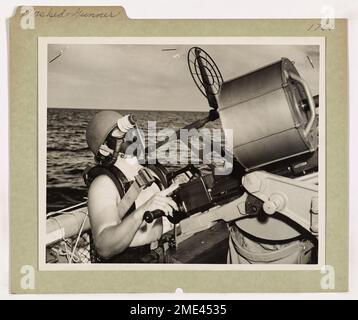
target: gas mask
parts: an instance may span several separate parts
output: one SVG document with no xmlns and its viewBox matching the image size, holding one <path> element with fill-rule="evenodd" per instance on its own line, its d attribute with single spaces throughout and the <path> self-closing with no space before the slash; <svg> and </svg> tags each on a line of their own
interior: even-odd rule
<svg viewBox="0 0 358 320">
<path fill-rule="evenodd" d="M 111 132 L 108 136 L 104 144 L 100 148 L 98 154 L 96 158 L 97 162 L 104 166 L 110 166 L 114 164 L 120 154 L 124 154 L 127 148 L 131 143 L 131 141 L 127 141 L 126 136 L 128 132 L 136 127 L 136 118 L 131 114 L 130 114 L 118 119 L 117 125 Z"/>
</svg>

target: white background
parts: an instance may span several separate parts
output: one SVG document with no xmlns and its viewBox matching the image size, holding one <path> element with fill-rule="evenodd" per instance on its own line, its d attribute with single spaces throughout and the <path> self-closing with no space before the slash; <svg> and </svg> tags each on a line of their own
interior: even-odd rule
<svg viewBox="0 0 358 320">
<path fill-rule="evenodd" d="M 358 64 L 357 58 L 358 54 L 357 36 L 358 32 L 358 0 L 302 0 L 298 1 L 276 0 L 252 0 L 248 1 L 242 0 L 219 1 L 209 0 L 204 1 L 196 0 L 182 0 L 178 1 L 156 0 L 147 1 L 143 0 L 109 1 L 72 1 L 68 0 L 56 1 L 30 1 L 2 0 L 0 6 L 0 71 L 1 94 L 0 99 L 0 141 L 1 145 L 0 164 L 0 299 L 38 299 L 43 298 L 70 299 L 153 299 L 208 299 L 212 298 L 219 299 L 358 299 L 358 204 L 354 196 L 358 194 L 357 168 L 358 158 L 358 152 L 354 147 L 358 137 L 358 127 L 355 123 L 358 119 L 358 98 L 357 94 L 358 76 L 357 70 Z M 9 200 L 8 187 L 9 183 L 8 118 L 8 19 L 14 12 L 15 7 L 20 5 L 84 5 L 120 5 L 124 6 L 129 17 L 135 19 L 162 19 L 166 18 L 181 19 L 189 18 L 194 19 L 211 18 L 215 19 L 266 18 L 317 18 L 325 16 L 325 6 L 332 6 L 336 18 L 349 18 L 349 39 L 350 135 L 350 257 L 350 291 L 346 293 L 273 294 L 152 294 L 148 295 L 142 294 L 58 295 L 9 295 Z"/>
</svg>

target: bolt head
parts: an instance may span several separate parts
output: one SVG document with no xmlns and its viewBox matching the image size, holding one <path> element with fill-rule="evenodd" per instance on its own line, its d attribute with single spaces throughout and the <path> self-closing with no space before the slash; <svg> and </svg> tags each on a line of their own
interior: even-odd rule
<svg viewBox="0 0 358 320">
<path fill-rule="evenodd" d="M 269 215 L 273 215 L 275 213 L 277 209 L 276 204 L 272 201 L 266 201 L 263 205 L 263 209 L 265 213 Z"/>
<path fill-rule="evenodd" d="M 242 180 L 243 185 L 248 192 L 252 193 L 259 192 L 261 188 L 262 184 L 262 182 L 260 178 L 253 172 L 251 173 L 247 174 L 243 177 L 243 182 Z"/>
</svg>

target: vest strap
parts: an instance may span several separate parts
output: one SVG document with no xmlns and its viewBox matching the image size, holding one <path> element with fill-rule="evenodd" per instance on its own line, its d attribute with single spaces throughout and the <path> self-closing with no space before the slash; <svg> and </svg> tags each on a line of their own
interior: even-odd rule
<svg viewBox="0 0 358 320">
<path fill-rule="evenodd" d="M 142 190 L 149 186 L 154 182 L 154 177 L 147 168 L 142 168 L 138 173 L 131 185 L 126 191 L 125 195 L 121 199 L 118 205 L 118 213 L 121 218 L 125 216 L 129 211 L 132 205 L 134 205 L 135 201 Z"/>
<path fill-rule="evenodd" d="M 141 190 L 134 190 L 130 192 L 130 194 L 126 195 L 130 189 L 132 184 L 127 178 L 124 174 L 118 167 L 114 166 L 109 166 L 97 165 L 95 166 L 86 168 L 83 174 L 83 176 L 86 186 L 87 184 L 88 188 L 95 178 L 101 175 L 106 175 L 112 180 L 116 187 L 122 200 L 121 202 L 123 207 L 120 211 L 120 214 L 126 216 L 135 210 L 135 200 L 140 192 L 144 188 L 140 188 Z M 154 181 L 158 186 L 162 190 L 168 187 L 168 182 L 166 178 L 167 171 L 164 167 L 151 164 L 144 165 L 145 169 L 145 174 L 140 176 L 141 181 L 148 176 L 148 172 L 147 168 L 154 172 L 158 177 L 151 175 L 154 179 Z M 129 198 L 126 201 L 125 198 Z"/>
</svg>

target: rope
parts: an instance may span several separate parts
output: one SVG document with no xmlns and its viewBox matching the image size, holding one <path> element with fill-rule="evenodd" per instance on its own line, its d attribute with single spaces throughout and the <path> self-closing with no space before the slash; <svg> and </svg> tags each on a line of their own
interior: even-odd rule
<svg viewBox="0 0 358 320">
<path fill-rule="evenodd" d="M 73 246 L 71 256 L 69 260 L 69 264 L 71 264 L 75 253 L 76 247 L 77 249 L 78 242 L 82 233 L 84 226 L 88 216 L 88 211 L 87 211 L 85 216 L 82 222 L 80 229 L 78 233 L 78 235 L 76 239 L 75 245 Z"/>
<path fill-rule="evenodd" d="M 57 211 L 48 213 L 46 216 L 47 218 L 51 217 L 55 215 L 58 215 L 59 213 L 63 213 L 69 210 L 71 210 L 77 208 L 86 204 L 87 202 L 87 200 L 85 201 L 80 203 Z M 84 198 L 87 199 L 86 197 Z"/>
</svg>

